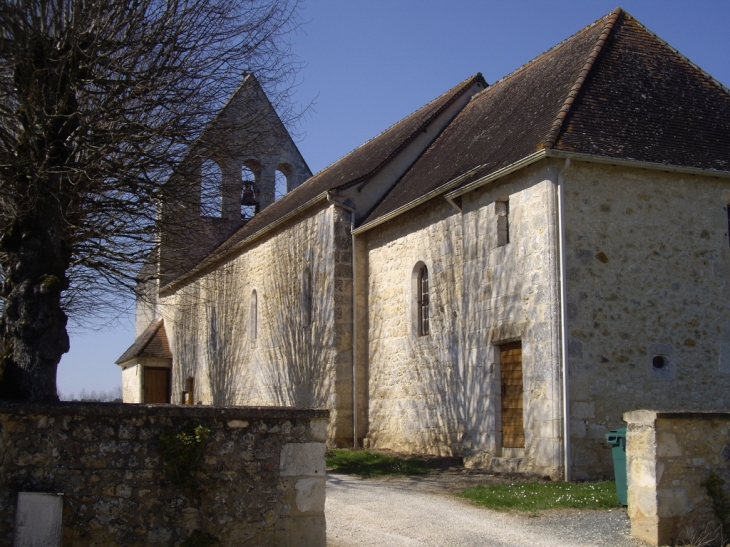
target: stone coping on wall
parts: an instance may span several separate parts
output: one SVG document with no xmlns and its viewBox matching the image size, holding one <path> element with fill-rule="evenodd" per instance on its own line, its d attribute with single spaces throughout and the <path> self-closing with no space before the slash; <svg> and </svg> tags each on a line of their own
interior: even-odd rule
<svg viewBox="0 0 730 547">
<path fill-rule="evenodd" d="M 48 415 L 110 416 L 143 417 L 155 416 L 166 417 L 206 418 L 243 417 L 262 420 L 325 419 L 329 418 L 329 410 L 306 408 L 255 406 L 231 406 L 148 404 L 64 401 L 56 403 L 32 403 L 0 400 L 0 413 L 9 413 L 21 415 L 41 414 Z"/>
<path fill-rule="evenodd" d="M 714 514 L 713 503 L 705 487 L 706 482 L 713 474 L 726 483 L 730 482 L 730 411 L 699 411 L 693 410 L 675 411 L 638 410 L 626 413 L 622 416 L 627 423 L 626 454 L 628 497 L 628 514 L 631 521 L 631 534 L 655 547 L 680 544 L 696 544 L 696 539 L 702 537 L 712 540 L 719 535 L 719 522 Z"/>
<path fill-rule="evenodd" d="M 697 411 L 693 410 L 683 411 L 664 411 L 642 410 L 628 412 L 623 414 L 623 421 L 640 425 L 652 425 L 658 419 L 730 419 L 730 412 L 720 411 Z"/>
</svg>

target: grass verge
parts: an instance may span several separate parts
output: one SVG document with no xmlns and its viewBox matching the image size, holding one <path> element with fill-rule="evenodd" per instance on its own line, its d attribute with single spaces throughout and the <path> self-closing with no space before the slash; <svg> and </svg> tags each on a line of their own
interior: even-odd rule
<svg viewBox="0 0 730 547">
<path fill-rule="evenodd" d="M 470 487 L 463 491 L 460 495 L 479 505 L 495 510 L 540 511 L 551 509 L 608 509 L 621 507 L 617 501 L 614 481 L 603 481 L 590 483 L 571 483 L 555 482 L 545 483 L 533 482 L 502 484 Z"/>
<path fill-rule="evenodd" d="M 357 475 L 364 477 L 370 477 L 392 475 L 422 475 L 429 472 L 429 464 L 424 460 L 416 458 L 403 458 L 365 451 L 342 449 L 335 449 L 327 452 L 326 457 L 327 469 L 341 473 Z"/>
</svg>

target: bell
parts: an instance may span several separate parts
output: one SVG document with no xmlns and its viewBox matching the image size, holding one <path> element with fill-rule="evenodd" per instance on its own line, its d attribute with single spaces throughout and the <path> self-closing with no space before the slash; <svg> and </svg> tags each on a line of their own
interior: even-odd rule
<svg viewBox="0 0 730 547">
<path fill-rule="evenodd" d="M 249 181 L 244 181 L 243 191 L 242 195 L 241 206 L 253 206 L 257 205 L 257 198 L 253 182 Z"/>
</svg>

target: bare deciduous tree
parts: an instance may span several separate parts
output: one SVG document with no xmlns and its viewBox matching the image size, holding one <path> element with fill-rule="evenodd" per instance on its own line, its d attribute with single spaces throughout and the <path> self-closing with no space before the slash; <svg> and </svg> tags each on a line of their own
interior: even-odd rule
<svg viewBox="0 0 730 547">
<path fill-rule="evenodd" d="M 137 271 L 155 250 L 156 204 L 172 200 L 169 192 L 193 191 L 183 184 L 165 185 L 176 173 L 187 151 L 241 81 L 243 72 L 253 72 L 276 106 L 286 105 L 294 66 L 286 37 L 297 24 L 297 0 L 133 0 L 125 3 L 102 0 L 6 0 L 0 3 L 0 263 L 3 282 L 0 361 L 0 397 L 39 401 L 56 399 L 56 365 L 70 346 L 66 329 L 69 312 L 85 315 L 114 300 L 120 288 L 135 288 Z"/>
</svg>

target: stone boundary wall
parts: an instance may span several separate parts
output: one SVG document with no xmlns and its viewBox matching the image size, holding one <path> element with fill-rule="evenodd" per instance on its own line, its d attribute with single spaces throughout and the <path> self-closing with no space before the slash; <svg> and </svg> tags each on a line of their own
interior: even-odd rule
<svg viewBox="0 0 730 547">
<path fill-rule="evenodd" d="M 623 414 L 627 424 L 627 451 L 628 507 L 632 535 L 654 546 L 664 546 L 715 534 L 719 525 L 712 508 L 712 501 L 702 485 L 714 470 L 726 483 L 726 494 L 730 495 L 730 429 L 730 412 L 663 412 L 639 410 Z"/>
<path fill-rule="evenodd" d="M 90 403 L 26 404 L 0 401 L 0 547 L 13 545 L 16 499 L 19 491 L 63 493 L 63 546 L 134 546 L 151 545 L 178 546 L 196 529 L 220 539 L 220 545 L 325 546 L 325 444 L 329 414 L 326 410 L 280 408 L 141 405 Z M 202 425 L 210 430 L 199 475 L 200 496 L 189 494 L 175 484 L 164 470 L 159 441 L 161 432 L 191 426 Z"/>
</svg>

